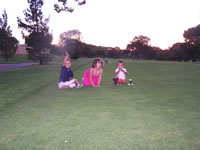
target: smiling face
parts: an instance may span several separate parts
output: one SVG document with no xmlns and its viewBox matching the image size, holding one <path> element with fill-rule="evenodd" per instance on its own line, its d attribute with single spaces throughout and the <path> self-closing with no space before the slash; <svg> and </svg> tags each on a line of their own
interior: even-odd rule
<svg viewBox="0 0 200 150">
<path fill-rule="evenodd" d="M 65 60 L 65 66 L 66 68 L 70 68 L 71 66 L 71 61 L 67 60 L 66 62 Z"/>
<path fill-rule="evenodd" d="M 102 65 L 100 61 L 98 61 L 96 65 L 97 70 L 98 69 L 101 69 L 102 67 Z"/>
<path fill-rule="evenodd" d="M 103 60 L 101 58 L 98 58 L 94 59 L 94 60 L 92 64 L 92 67 L 95 68 L 99 69 L 103 68 L 104 64 Z"/>
</svg>

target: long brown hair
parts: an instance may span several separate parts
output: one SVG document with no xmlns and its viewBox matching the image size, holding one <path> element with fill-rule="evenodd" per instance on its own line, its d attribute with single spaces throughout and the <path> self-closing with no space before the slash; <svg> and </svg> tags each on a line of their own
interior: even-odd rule
<svg viewBox="0 0 200 150">
<path fill-rule="evenodd" d="M 121 63 L 124 65 L 124 62 L 121 60 L 120 59 L 117 63 L 117 66 L 120 62 Z"/>
<path fill-rule="evenodd" d="M 103 59 L 99 58 L 95 58 L 92 63 L 92 67 L 95 68 L 98 62 L 99 63 L 100 61 L 102 68 L 104 66 L 104 62 Z"/>
</svg>

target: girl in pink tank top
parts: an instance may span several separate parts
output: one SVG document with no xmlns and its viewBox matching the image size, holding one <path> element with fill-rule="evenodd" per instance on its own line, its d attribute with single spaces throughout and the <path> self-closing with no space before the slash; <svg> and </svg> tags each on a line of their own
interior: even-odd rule
<svg viewBox="0 0 200 150">
<path fill-rule="evenodd" d="M 92 64 L 92 67 L 86 70 L 84 73 L 83 83 L 85 86 L 100 87 L 101 81 L 102 80 L 103 68 L 104 63 L 102 59 L 101 58 L 98 58 L 94 59 L 94 60 Z"/>
</svg>

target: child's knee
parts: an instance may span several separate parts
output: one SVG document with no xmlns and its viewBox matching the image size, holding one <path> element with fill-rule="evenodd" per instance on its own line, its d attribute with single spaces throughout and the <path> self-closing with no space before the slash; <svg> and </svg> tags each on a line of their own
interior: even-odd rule
<svg viewBox="0 0 200 150">
<path fill-rule="evenodd" d="M 123 81 L 122 79 L 122 83 L 126 83 L 127 82 L 125 78 Z"/>
<path fill-rule="evenodd" d="M 73 83 L 69 85 L 69 88 L 73 88 L 77 85 L 74 83 Z"/>
<path fill-rule="evenodd" d="M 120 77 L 117 82 L 120 83 L 122 83 L 122 79 Z"/>
</svg>

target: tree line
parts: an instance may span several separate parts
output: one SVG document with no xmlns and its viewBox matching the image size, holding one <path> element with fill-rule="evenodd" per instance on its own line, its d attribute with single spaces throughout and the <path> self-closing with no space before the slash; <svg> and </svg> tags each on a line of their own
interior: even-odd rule
<svg viewBox="0 0 200 150">
<path fill-rule="evenodd" d="M 200 60 L 200 25 L 188 29 L 184 31 L 183 36 L 185 38 L 185 42 L 181 43 L 176 43 L 166 50 L 162 50 L 161 48 L 152 46 L 150 44 L 150 38 L 146 36 L 142 35 L 136 36 L 128 43 L 126 49 L 121 49 L 118 47 L 111 47 L 97 46 L 85 43 L 81 41 L 81 32 L 78 30 L 70 30 L 61 34 L 59 40 L 59 45 L 52 45 L 53 35 L 49 33 L 49 25 L 48 27 L 49 18 L 44 18 L 42 10 L 42 7 L 44 3 L 43 0 L 27 0 L 29 7 L 24 12 L 24 19 L 17 17 L 18 26 L 22 31 L 22 35 L 25 40 L 25 44 L 28 46 L 27 50 L 28 54 L 28 58 L 35 61 L 39 60 L 40 64 L 44 64 L 52 59 L 50 54 L 64 55 L 65 51 L 68 51 L 72 59 L 77 59 L 81 57 L 97 57 L 120 58 L 143 59 L 165 60 L 182 61 L 188 61 L 190 60 L 195 61 Z M 19 42 L 16 38 L 12 36 L 12 32 L 7 22 L 8 18 L 5 9 L 0 19 L 0 53 L 8 62 L 8 57 L 12 57 L 15 53 Z M 58 4 L 55 4 L 54 7 L 55 11 L 59 13 L 63 11 L 72 12 L 75 10 L 68 6 L 67 0 L 58 0 Z M 86 3 L 86 1 L 73 0 L 79 5 L 82 5 Z M 50 50 L 50 53 L 47 51 Z"/>
<path fill-rule="evenodd" d="M 182 61 L 200 61 L 200 33 L 199 35 L 196 33 L 200 32 L 200 25 L 197 26 L 189 29 L 185 31 L 183 35 L 185 39 L 185 42 L 181 43 L 176 43 L 166 50 L 160 49 L 162 48 L 152 46 L 149 44 L 150 40 L 150 38 L 146 36 L 141 35 L 137 36 L 134 37 L 132 41 L 130 41 L 129 45 L 128 43 L 126 49 L 121 49 L 118 47 L 109 47 L 97 46 L 89 44 L 82 42 L 80 37 L 81 33 L 80 31 L 76 30 L 71 30 L 67 32 L 65 32 L 60 35 L 60 39 L 59 46 L 55 47 L 51 49 L 51 53 L 59 55 L 63 55 L 64 51 L 68 51 L 71 56 L 71 58 L 76 59 L 82 57 L 97 57 L 120 58 L 143 59 L 163 60 Z M 193 33 L 190 32 L 192 31 Z"/>
</svg>

